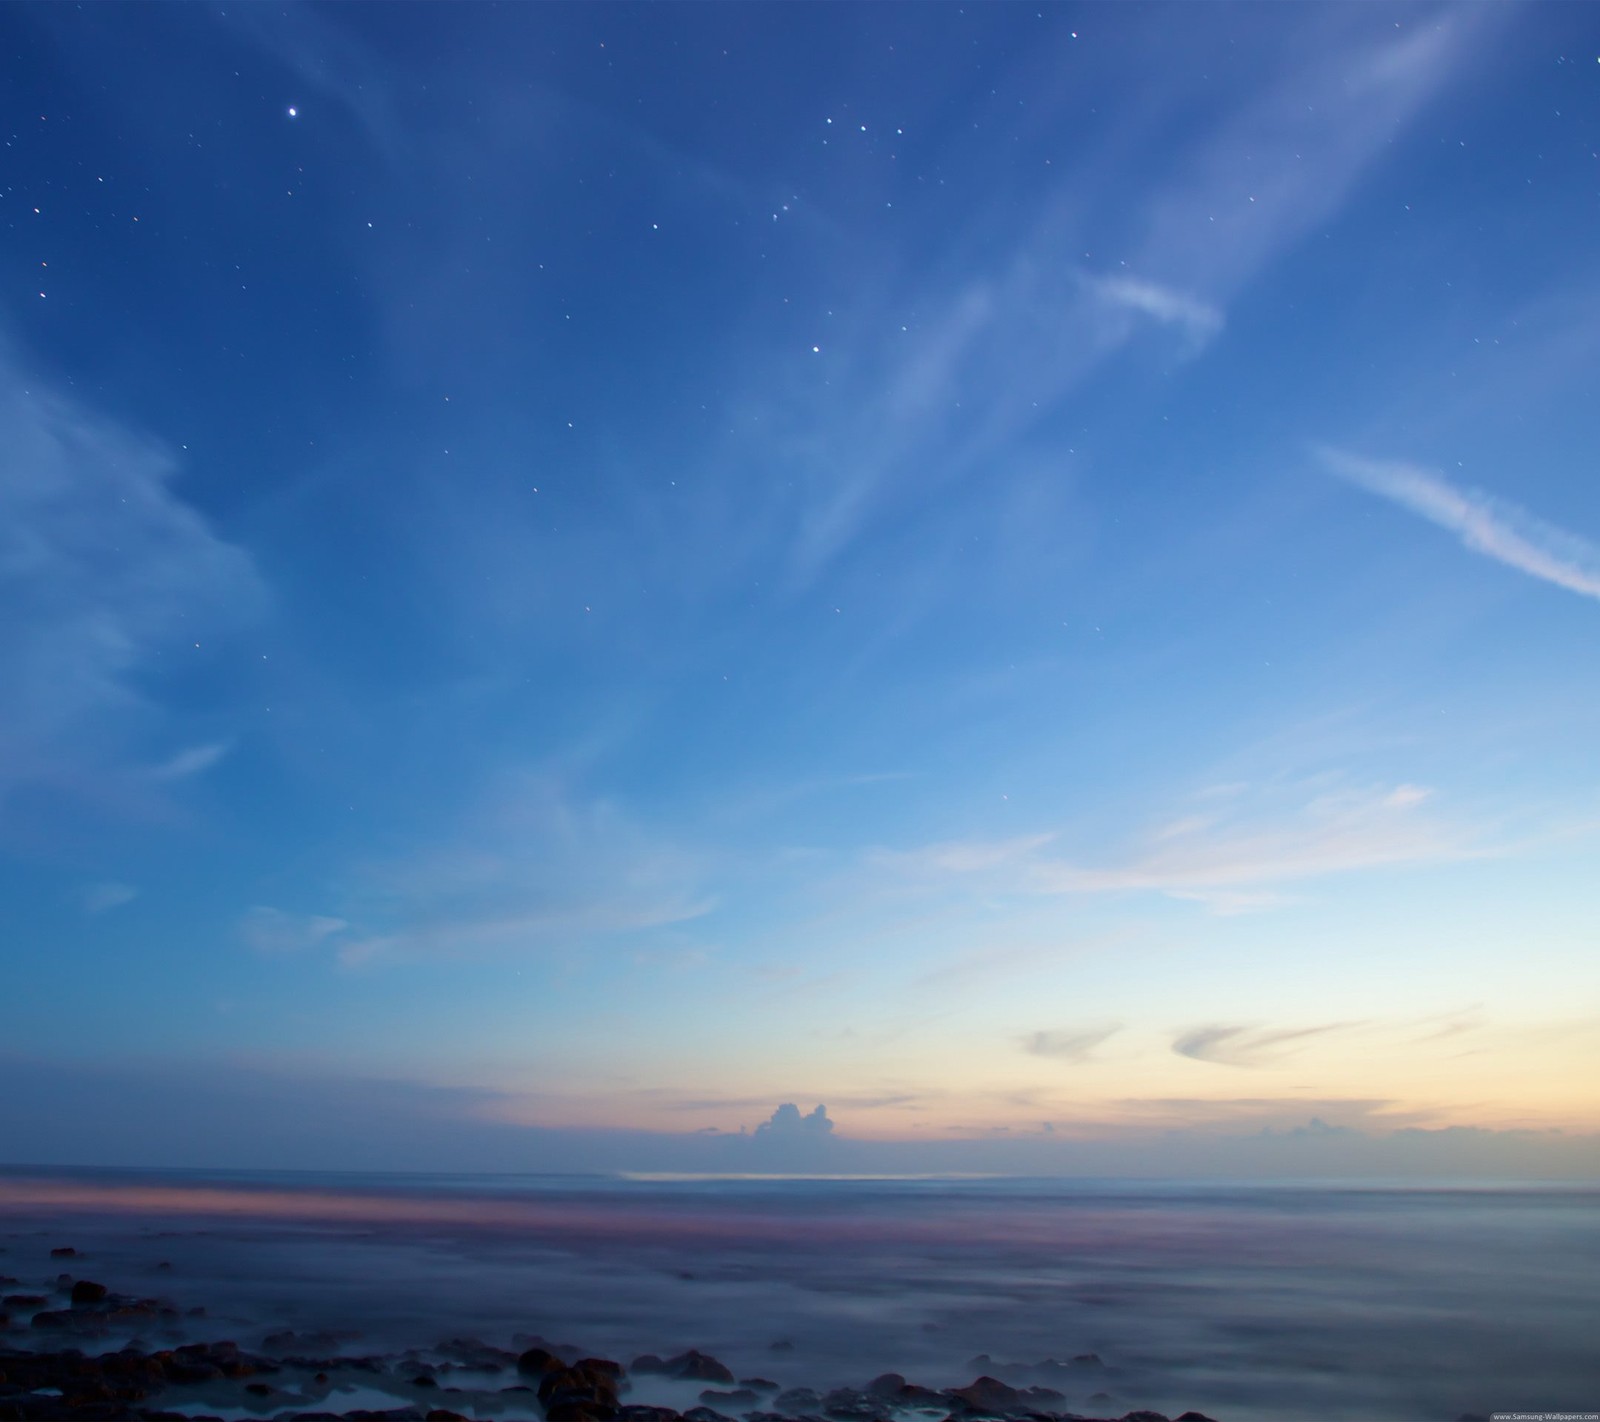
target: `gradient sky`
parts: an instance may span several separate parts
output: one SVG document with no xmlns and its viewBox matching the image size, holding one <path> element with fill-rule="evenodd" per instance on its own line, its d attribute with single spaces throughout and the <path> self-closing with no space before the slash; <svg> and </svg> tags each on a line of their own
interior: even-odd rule
<svg viewBox="0 0 1600 1422">
<path fill-rule="evenodd" d="M 1260 1129 L 1600 1131 L 1600 205 L 1600 50 L 1590 6 L 311 6 L 130 4 L 0 10 L 0 905 L 5 1063 L 15 1085 L 6 1159 L 61 1159 L 60 1121 L 96 1111 L 134 1132 L 221 1103 L 186 1158 L 233 1157 L 254 1115 L 282 1117 L 284 1158 L 334 1165 L 415 1129 L 495 1128 L 541 1167 L 569 1159 L 530 1125 L 669 1134 L 752 1128 L 782 1102 L 825 1103 L 839 1139 L 1116 1139 Z M 333 1099 L 367 1102 L 325 1138 L 293 1127 Z"/>
</svg>

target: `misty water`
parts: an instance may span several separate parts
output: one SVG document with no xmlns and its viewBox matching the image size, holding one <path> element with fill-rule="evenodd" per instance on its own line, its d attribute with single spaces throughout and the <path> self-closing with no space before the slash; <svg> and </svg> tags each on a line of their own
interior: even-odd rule
<svg viewBox="0 0 1600 1422">
<path fill-rule="evenodd" d="M 1600 1407 L 1600 1193 L 1590 1189 L 1171 1185 L 1023 1180 L 714 1180 L 81 1174 L 0 1174 L 0 1272 L 33 1286 L 67 1269 L 126 1293 L 162 1296 L 206 1314 L 182 1319 L 186 1337 L 258 1347 L 272 1331 L 334 1331 L 348 1353 L 394 1353 L 468 1335 L 505 1348 L 530 1335 L 613 1359 L 701 1348 L 745 1375 L 808 1387 L 857 1386 L 888 1370 L 934 1387 L 969 1383 L 978 1372 L 1060 1388 L 1067 1409 L 1112 1417 L 1141 1406 L 1173 1415 L 1192 1407 L 1225 1422 L 1277 1419 L 1451 1419 L 1498 1410 Z M 692 1406 L 700 1387 L 637 1378 L 627 1401 Z M 331 1405 L 372 1405 L 378 1394 L 415 1400 L 380 1374 Z M 17 1316 L 0 1346 L 43 1346 Z M 1037 1368 L 1094 1352 L 1105 1369 Z M 68 1243 L 84 1256 L 64 1263 L 48 1251 Z M 520 1397 L 505 1416 L 538 1416 Z M 515 1378 L 473 1384 L 492 1391 Z"/>
</svg>

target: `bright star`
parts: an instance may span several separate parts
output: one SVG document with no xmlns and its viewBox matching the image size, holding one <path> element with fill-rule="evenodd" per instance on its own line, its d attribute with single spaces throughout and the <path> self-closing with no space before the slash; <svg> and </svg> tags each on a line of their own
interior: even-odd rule
<svg viewBox="0 0 1600 1422">
<path fill-rule="evenodd" d="M 287 110 L 287 114 L 291 119 L 296 118 L 298 112 L 296 106 L 290 106 Z"/>
</svg>

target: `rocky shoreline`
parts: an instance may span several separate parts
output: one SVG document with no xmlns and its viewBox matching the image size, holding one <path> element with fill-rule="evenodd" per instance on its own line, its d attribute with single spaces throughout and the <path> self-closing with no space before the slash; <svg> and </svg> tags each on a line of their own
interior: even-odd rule
<svg viewBox="0 0 1600 1422">
<path fill-rule="evenodd" d="M 1194 1410 L 1173 1419 L 1149 1410 L 1089 1413 L 1067 1410 L 1068 1395 L 1049 1383 L 1069 1385 L 1092 1405 L 1117 1401 L 1101 1387 L 1111 1371 L 1093 1354 L 1029 1366 L 1030 1385 L 1014 1386 L 988 1371 L 1010 1371 L 985 1356 L 971 1361 L 976 1377 L 965 1386 L 935 1390 L 889 1372 L 859 1387 L 784 1387 L 764 1377 L 740 1377 L 718 1359 L 694 1349 L 668 1358 L 646 1353 L 625 1364 L 521 1334 L 509 1350 L 469 1337 L 391 1355 L 344 1352 L 350 1336 L 270 1332 L 253 1352 L 232 1341 L 178 1342 L 204 1327 L 204 1309 L 183 1310 L 168 1300 L 121 1295 L 100 1282 L 61 1273 L 52 1282 L 30 1286 L 0 1274 L 0 1422 L 415 1422 L 780 1422 L 1191 1422 L 1214 1422 Z M 627 1402 L 629 1392 L 658 1382 L 698 1390 L 696 1404 L 683 1408 Z M 329 1407 L 354 1397 L 395 1406 Z M 114 1351 L 92 1351 L 116 1336 L 128 1340 Z M 52 1249 L 56 1261 L 78 1258 L 75 1249 Z M 152 1347 L 150 1335 L 172 1344 Z"/>
</svg>

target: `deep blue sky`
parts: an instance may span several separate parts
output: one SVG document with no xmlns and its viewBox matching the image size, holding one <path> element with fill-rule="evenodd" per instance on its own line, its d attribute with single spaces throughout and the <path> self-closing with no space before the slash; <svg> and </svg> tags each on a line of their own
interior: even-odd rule
<svg viewBox="0 0 1600 1422">
<path fill-rule="evenodd" d="M 337 1165 L 345 1128 L 293 1142 L 308 1101 L 360 1100 L 374 1151 L 425 1114 L 447 1143 L 490 1123 L 677 1132 L 751 1128 L 783 1101 L 826 1102 L 842 1137 L 910 1140 L 1335 1127 L 1595 1131 L 1600 1038 L 1595 871 L 1600 751 L 1599 48 L 1586 6 L 120 6 L 0 9 L 0 942 L 7 1052 L 36 1114 L 10 1124 L 12 1159 L 63 1150 L 40 1122 L 69 1108 L 143 1122 L 237 1091 L 287 1121 L 281 1152 Z M 221 1125 L 192 1158 L 243 1148 Z"/>
</svg>

